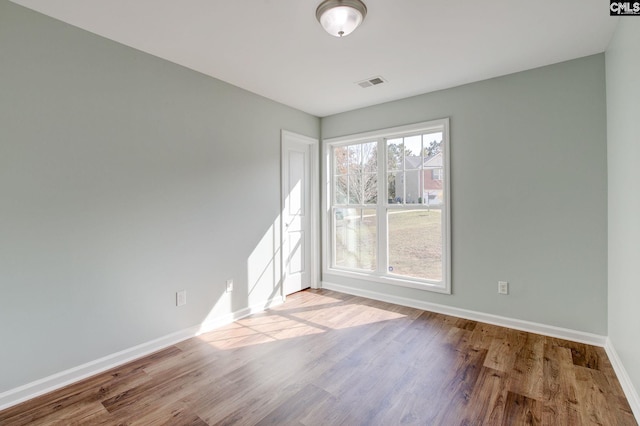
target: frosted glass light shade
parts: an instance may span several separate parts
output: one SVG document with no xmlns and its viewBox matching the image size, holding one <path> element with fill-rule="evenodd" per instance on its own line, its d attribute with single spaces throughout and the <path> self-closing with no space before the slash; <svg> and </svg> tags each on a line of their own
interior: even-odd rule
<svg viewBox="0 0 640 426">
<path fill-rule="evenodd" d="M 362 22 L 367 12 L 366 6 L 359 0 L 326 0 L 318 6 L 316 13 L 316 17 L 324 29 L 330 34 L 336 37 L 342 37 L 347 35 L 354 31 Z"/>
</svg>

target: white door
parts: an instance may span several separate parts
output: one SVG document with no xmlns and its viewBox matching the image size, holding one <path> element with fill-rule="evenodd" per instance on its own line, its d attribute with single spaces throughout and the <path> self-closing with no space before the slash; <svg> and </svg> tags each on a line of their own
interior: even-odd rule
<svg viewBox="0 0 640 426">
<path fill-rule="evenodd" d="M 317 141 L 283 131 L 282 136 L 282 236 L 283 258 L 283 291 L 285 296 L 298 291 L 311 287 L 312 282 L 313 266 L 312 243 L 314 239 L 314 233 L 312 227 L 312 206 L 316 204 L 312 202 L 313 192 L 311 188 L 312 168 L 312 148 Z"/>
</svg>

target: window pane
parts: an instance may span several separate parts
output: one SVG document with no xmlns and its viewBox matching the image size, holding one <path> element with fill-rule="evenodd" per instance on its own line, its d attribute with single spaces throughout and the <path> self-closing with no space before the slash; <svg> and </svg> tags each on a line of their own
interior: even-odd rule
<svg viewBox="0 0 640 426">
<path fill-rule="evenodd" d="M 443 181 L 444 153 L 442 149 L 442 132 L 424 135 L 425 147 L 424 167 L 425 171 L 423 178 L 423 203 L 430 206 L 443 204 Z"/>
<path fill-rule="evenodd" d="M 334 147 L 334 174 L 344 175 L 348 173 L 348 151 L 347 147 Z"/>
<path fill-rule="evenodd" d="M 423 151 L 425 159 L 425 161 L 442 151 L 442 132 L 427 134 L 423 135 L 424 147 Z"/>
<path fill-rule="evenodd" d="M 412 204 L 421 203 L 422 197 L 422 184 L 421 179 L 423 176 L 423 171 L 419 170 L 412 170 L 405 172 L 405 198 L 405 204 Z"/>
<path fill-rule="evenodd" d="M 409 277 L 440 281 L 442 277 L 442 225 L 441 212 L 438 208 L 428 210 L 388 210 L 388 267 L 389 273 Z"/>
<path fill-rule="evenodd" d="M 364 192 L 364 204 L 377 204 L 377 190 L 378 192 L 377 183 L 377 173 L 368 173 L 364 175 L 363 174 L 364 182 L 363 188 Z"/>
<path fill-rule="evenodd" d="M 420 135 L 404 138 L 405 169 L 414 169 L 421 168 L 422 159 L 422 136 Z"/>
<path fill-rule="evenodd" d="M 335 209 L 334 217 L 335 249 L 335 266 L 368 270 L 372 271 L 376 269 L 377 262 L 376 257 L 376 209 L 344 208 L 342 209 Z"/>
<path fill-rule="evenodd" d="M 348 154 L 349 174 L 356 174 L 362 172 L 362 158 L 361 154 L 362 150 L 361 145 L 357 144 L 359 145 L 354 145 L 348 146 Z"/>
<path fill-rule="evenodd" d="M 347 204 L 348 182 L 347 176 L 335 176 L 335 203 L 340 204 Z"/>
<path fill-rule="evenodd" d="M 388 169 L 389 171 L 402 169 L 402 165 L 403 157 L 402 159 L 403 147 L 402 138 L 397 139 L 391 139 L 387 141 L 387 155 Z"/>
<path fill-rule="evenodd" d="M 348 200 L 349 204 L 362 204 L 362 175 L 358 174 L 349 176 L 349 187 Z"/>
<path fill-rule="evenodd" d="M 377 142 L 372 142 L 363 144 L 363 168 L 364 172 L 373 173 L 377 173 Z"/>
</svg>

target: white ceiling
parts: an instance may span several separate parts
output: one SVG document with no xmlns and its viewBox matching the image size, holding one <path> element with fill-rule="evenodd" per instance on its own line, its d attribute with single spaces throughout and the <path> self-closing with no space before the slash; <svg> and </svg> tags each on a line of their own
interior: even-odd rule
<svg viewBox="0 0 640 426">
<path fill-rule="evenodd" d="M 271 99 L 321 117 L 361 107 L 481 80 L 605 51 L 618 20 L 609 16 L 607 4 L 600 0 L 473 0 L 451 1 L 421 0 L 364 0 L 368 8 L 368 14 L 362 26 L 349 36 L 341 39 L 326 34 L 315 19 L 315 9 L 322 0 L 12 0 L 17 3 L 99 35 L 214 77 Z M 375 76 L 383 76 L 389 83 L 364 89 L 354 83 Z"/>
</svg>

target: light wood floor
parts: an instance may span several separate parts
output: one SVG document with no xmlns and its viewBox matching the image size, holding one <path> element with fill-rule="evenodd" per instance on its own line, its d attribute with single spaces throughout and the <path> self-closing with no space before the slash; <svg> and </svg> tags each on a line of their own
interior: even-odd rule
<svg viewBox="0 0 640 426">
<path fill-rule="evenodd" d="M 319 290 L 293 294 L 281 307 L 243 319 L 223 328 L 183 342 L 139 360 L 55 392 L 0 412 L 0 425 L 80 424 L 201 425 L 227 424 L 260 425 L 501 425 L 539 424 L 550 425 L 632 425 L 636 424 L 604 349 L 327 291 Z"/>
</svg>

